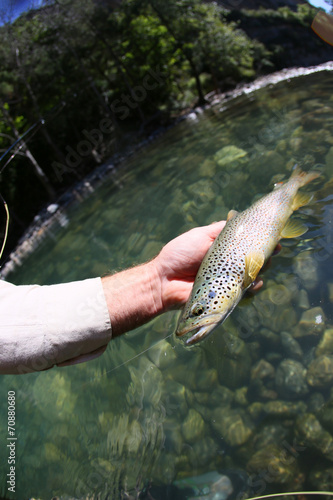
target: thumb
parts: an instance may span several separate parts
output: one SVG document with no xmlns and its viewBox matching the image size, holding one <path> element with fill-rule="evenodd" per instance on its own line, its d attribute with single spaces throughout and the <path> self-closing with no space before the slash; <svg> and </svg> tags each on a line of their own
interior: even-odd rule
<svg viewBox="0 0 333 500">
<path fill-rule="evenodd" d="M 209 236 L 213 239 L 214 239 L 217 237 L 224 227 L 226 223 L 226 221 L 218 221 L 220 222 L 215 222 L 207 226 L 206 227 L 208 231 Z"/>
</svg>

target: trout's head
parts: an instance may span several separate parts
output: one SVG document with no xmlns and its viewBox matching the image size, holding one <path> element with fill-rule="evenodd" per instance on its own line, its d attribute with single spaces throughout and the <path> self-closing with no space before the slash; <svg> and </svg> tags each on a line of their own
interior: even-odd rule
<svg viewBox="0 0 333 500">
<path fill-rule="evenodd" d="M 178 337 L 185 336 L 189 336 L 186 341 L 186 345 L 192 345 L 207 337 L 212 331 L 228 317 L 241 298 L 243 292 L 241 284 L 235 279 L 229 276 L 222 280 L 217 278 L 208 283 L 202 284 L 195 284 L 191 295 L 184 308 L 179 318 L 176 333 Z"/>
</svg>

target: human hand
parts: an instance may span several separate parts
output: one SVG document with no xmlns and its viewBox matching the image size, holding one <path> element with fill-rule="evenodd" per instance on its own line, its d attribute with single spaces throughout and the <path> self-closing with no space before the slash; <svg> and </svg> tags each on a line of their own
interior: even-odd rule
<svg viewBox="0 0 333 500">
<path fill-rule="evenodd" d="M 227 222 L 221 221 L 205 226 L 195 228 L 177 237 L 164 246 L 160 253 L 153 261 L 159 277 L 161 285 L 161 291 L 162 309 L 165 310 L 181 306 L 186 302 L 191 292 L 197 272 L 204 257 L 211 245 L 222 230 Z M 257 292 L 263 284 L 262 278 L 258 277 L 248 290 L 251 294 Z M 278 253 L 282 245 L 278 244 L 274 253 Z M 263 270 L 270 266 L 270 259 L 269 259 Z"/>
<path fill-rule="evenodd" d="M 170 309 L 184 304 L 190 295 L 196 274 L 205 255 L 213 242 L 225 226 L 226 221 L 221 221 L 205 226 L 195 228 L 177 237 L 164 246 L 160 253 L 153 261 L 155 265 L 161 284 L 161 294 L 164 310 Z"/>
</svg>

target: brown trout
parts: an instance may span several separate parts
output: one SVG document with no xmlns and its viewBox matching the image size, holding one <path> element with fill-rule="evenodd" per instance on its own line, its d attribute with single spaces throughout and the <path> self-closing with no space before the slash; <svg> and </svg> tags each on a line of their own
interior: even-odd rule
<svg viewBox="0 0 333 500">
<path fill-rule="evenodd" d="M 178 322 L 176 333 L 179 337 L 188 334 L 192 334 L 185 344 L 192 345 L 206 337 L 229 316 L 240 300 L 244 293 L 256 278 L 260 270 L 272 253 L 281 238 L 291 238 L 300 236 L 306 232 L 307 228 L 300 221 L 289 219 L 292 213 L 300 207 L 308 203 L 312 196 L 308 193 L 302 193 L 297 190 L 319 176 L 319 172 L 312 172 L 306 173 L 296 168 L 287 182 L 275 184 L 273 191 L 260 199 L 247 209 L 241 213 L 231 210 L 228 215 L 227 223 L 206 254 L 196 276 L 191 295 L 185 305 Z"/>
</svg>

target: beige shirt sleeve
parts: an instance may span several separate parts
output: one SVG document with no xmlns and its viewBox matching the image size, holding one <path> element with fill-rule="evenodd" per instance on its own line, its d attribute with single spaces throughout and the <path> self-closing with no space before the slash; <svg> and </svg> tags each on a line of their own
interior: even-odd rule
<svg viewBox="0 0 333 500">
<path fill-rule="evenodd" d="M 55 365 L 64 366 L 88 360 L 98 356 L 104 351 L 108 342 L 111 338 L 111 324 L 100 277 L 81 281 L 48 286 L 17 286 L 0 280 L 0 374 L 19 374 L 48 369 Z"/>
</svg>

